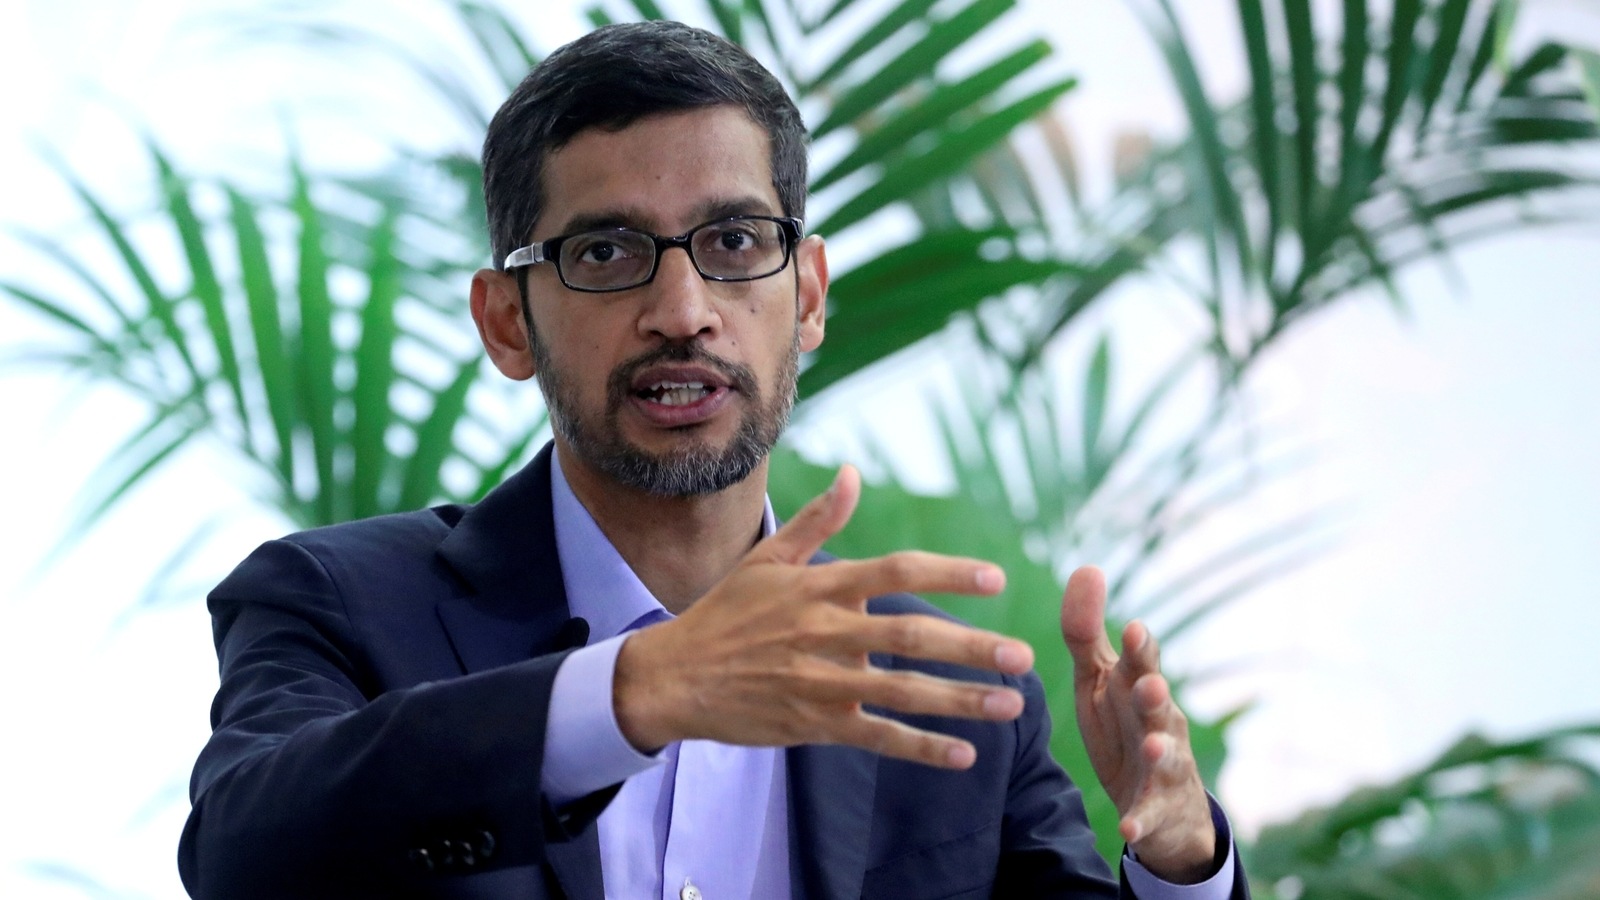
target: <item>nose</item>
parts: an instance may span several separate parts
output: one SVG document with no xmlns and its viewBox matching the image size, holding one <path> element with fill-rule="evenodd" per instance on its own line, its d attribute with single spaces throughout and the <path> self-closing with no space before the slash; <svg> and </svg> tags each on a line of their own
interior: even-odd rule
<svg viewBox="0 0 1600 900">
<path fill-rule="evenodd" d="M 642 337 L 678 342 L 696 338 L 713 338 L 721 325 L 721 319 L 709 286 L 695 267 L 686 249 L 673 246 L 663 251 L 653 280 L 642 288 L 647 297 L 637 322 Z"/>
</svg>

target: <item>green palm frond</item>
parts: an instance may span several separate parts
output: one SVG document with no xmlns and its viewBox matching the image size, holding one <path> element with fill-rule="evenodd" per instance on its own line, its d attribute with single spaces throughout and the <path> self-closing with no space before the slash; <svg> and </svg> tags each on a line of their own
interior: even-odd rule
<svg viewBox="0 0 1600 900">
<path fill-rule="evenodd" d="M 293 165 L 288 200 L 260 200 L 231 185 L 191 180 L 154 146 L 149 150 L 162 201 L 143 221 L 119 220 L 84 184 L 72 181 L 100 238 L 136 290 L 121 296 L 105 287 L 106 279 L 64 251 L 51 255 L 78 288 L 55 297 L 15 284 L 0 285 L 11 297 L 63 324 L 60 346 L 48 351 L 75 368 L 102 372 L 150 406 L 149 420 L 118 447 L 84 489 L 81 524 L 91 523 L 184 447 L 202 437 L 224 442 L 246 463 L 262 496 L 298 525 L 309 526 L 409 508 L 442 499 L 470 499 L 506 467 L 506 457 L 524 452 L 543 422 L 537 411 L 508 435 L 480 401 L 492 384 L 477 377 L 481 360 L 445 288 L 426 277 L 428 258 L 403 245 L 401 234 L 418 220 L 400 197 L 388 197 L 368 221 L 349 217 L 338 184 L 321 182 Z M 156 274 L 175 249 L 183 264 L 171 279 Z M 473 446 L 457 432 L 472 432 L 481 446 Z"/>
<path fill-rule="evenodd" d="M 1339 37 L 1323 40 L 1315 33 L 1307 0 L 1239 0 L 1238 9 L 1252 86 L 1243 102 L 1217 104 L 1207 95 L 1171 0 L 1138 3 L 1166 59 L 1194 130 L 1186 141 L 1158 155 L 1124 200 L 1144 203 L 1170 224 L 1158 234 L 1183 233 L 1204 246 L 1212 288 L 1202 298 L 1216 325 L 1218 347 L 1240 366 L 1296 322 L 1366 284 L 1393 287 L 1394 272 L 1419 259 L 1442 258 L 1465 242 L 1521 226 L 1536 212 L 1547 217 L 1572 214 L 1569 209 L 1537 204 L 1541 197 L 1565 197 L 1597 185 L 1595 110 L 1584 102 L 1580 81 L 1565 65 L 1569 50 L 1549 43 L 1513 60 L 1504 48 L 1515 4 L 1403 0 L 1386 17 L 1364 0 L 1344 0 Z M 1182 183 L 1170 201 L 1162 202 L 1160 184 Z"/>
<path fill-rule="evenodd" d="M 1593 761 L 1600 734 L 1600 724 L 1553 729 L 1521 740 L 1495 742 L 1470 734 L 1423 768 L 1388 784 L 1361 789 L 1335 805 L 1305 813 L 1294 821 L 1264 829 L 1249 854 L 1249 869 L 1260 894 L 1285 900 L 1371 900 L 1397 898 L 1424 900 L 1578 900 L 1595 896 L 1600 878 L 1600 778 Z"/>
</svg>

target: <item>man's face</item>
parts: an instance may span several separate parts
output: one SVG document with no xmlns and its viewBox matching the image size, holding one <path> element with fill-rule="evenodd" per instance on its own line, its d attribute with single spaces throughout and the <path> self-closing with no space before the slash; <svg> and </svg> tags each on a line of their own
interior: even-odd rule
<svg viewBox="0 0 1600 900">
<path fill-rule="evenodd" d="M 796 249 L 787 269 L 769 278 L 739 283 L 708 282 L 699 275 L 685 251 L 665 250 L 652 283 L 615 293 L 584 293 L 565 288 L 552 265 L 535 266 L 528 274 L 531 358 L 564 451 L 622 484 L 656 495 L 678 496 L 716 492 L 742 480 L 763 463 L 784 426 L 793 403 L 799 353 L 820 344 L 825 271 L 819 239 L 809 239 Z M 783 215 L 770 176 L 769 138 L 741 109 L 718 107 L 649 117 L 619 131 L 587 130 L 548 157 L 543 177 L 547 202 L 534 241 L 594 228 L 625 226 L 670 236 L 731 214 Z"/>
</svg>

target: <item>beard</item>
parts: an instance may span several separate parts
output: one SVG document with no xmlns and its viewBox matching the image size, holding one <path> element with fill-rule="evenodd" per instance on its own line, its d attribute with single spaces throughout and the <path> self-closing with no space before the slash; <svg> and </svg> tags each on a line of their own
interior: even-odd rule
<svg viewBox="0 0 1600 900">
<path fill-rule="evenodd" d="M 628 360 L 612 372 L 607 382 L 605 410 L 597 422 L 582 415 L 574 388 L 551 361 L 548 349 L 530 326 L 530 341 L 537 379 L 545 398 L 554 431 L 584 460 L 623 485 L 654 496 L 683 497 L 716 493 L 744 480 L 767 458 L 787 423 L 797 395 L 799 329 L 798 322 L 769 399 L 764 399 L 753 372 L 748 367 L 727 361 L 705 350 L 698 341 L 666 345 Z M 734 435 L 721 447 L 687 436 L 674 449 L 653 454 L 627 441 L 620 432 L 620 413 L 631 397 L 633 378 L 641 369 L 661 363 L 695 363 L 715 369 L 745 399 L 745 409 Z"/>
</svg>

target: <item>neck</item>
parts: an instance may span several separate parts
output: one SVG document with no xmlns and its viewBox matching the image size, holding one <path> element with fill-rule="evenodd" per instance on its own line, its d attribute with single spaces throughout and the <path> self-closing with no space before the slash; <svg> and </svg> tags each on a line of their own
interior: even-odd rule
<svg viewBox="0 0 1600 900">
<path fill-rule="evenodd" d="M 622 485 L 577 456 L 566 442 L 556 439 L 562 471 L 578 500 L 583 504 L 605 536 L 653 596 L 674 616 L 682 613 L 733 569 L 760 536 L 768 462 L 764 461 L 743 481 L 715 494 L 665 498 Z"/>
</svg>

